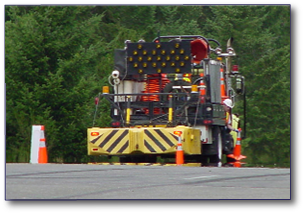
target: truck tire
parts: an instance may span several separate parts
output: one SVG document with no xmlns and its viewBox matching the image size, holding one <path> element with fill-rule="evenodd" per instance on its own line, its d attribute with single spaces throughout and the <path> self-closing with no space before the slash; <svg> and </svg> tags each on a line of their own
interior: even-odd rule
<svg viewBox="0 0 305 214">
<path fill-rule="evenodd" d="M 221 132 L 219 127 L 214 127 L 212 132 L 213 138 L 213 144 L 215 148 L 217 154 L 211 155 L 210 160 L 210 165 L 214 165 L 220 167 L 222 166 L 221 159 L 222 161 L 223 147 L 222 143 L 223 145 L 222 139 Z"/>
<path fill-rule="evenodd" d="M 212 129 L 212 140 L 213 140 L 212 144 L 204 145 L 202 145 L 202 149 L 201 162 L 203 166 L 220 166 L 222 165 L 221 162 L 223 151 L 223 145 L 221 132 L 219 127 L 217 126 L 213 126 Z"/>
</svg>

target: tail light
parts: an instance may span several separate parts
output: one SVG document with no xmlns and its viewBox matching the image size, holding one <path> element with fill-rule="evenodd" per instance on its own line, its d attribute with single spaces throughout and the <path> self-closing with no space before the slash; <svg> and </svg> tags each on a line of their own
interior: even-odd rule
<svg viewBox="0 0 305 214">
<path fill-rule="evenodd" d="M 233 65 L 233 70 L 234 72 L 238 72 L 239 70 L 239 66 L 237 65 Z"/>
<path fill-rule="evenodd" d="M 111 126 L 115 128 L 122 126 L 120 125 L 122 124 L 118 121 L 115 121 L 111 123 Z"/>
<path fill-rule="evenodd" d="M 91 132 L 91 136 L 98 136 L 99 134 L 99 132 Z"/>
<path fill-rule="evenodd" d="M 209 125 L 213 123 L 213 120 L 212 120 L 207 119 L 203 121 L 204 126 L 205 125 Z"/>
<path fill-rule="evenodd" d="M 95 105 L 98 105 L 99 101 L 99 98 L 97 97 L 95 97 Z"/>
<path fill-rule="evenodd" d="M 181 136 L 182 132 L 183 131 L 174 131 L 173 133 L 176 135 Z"/>
</svg>

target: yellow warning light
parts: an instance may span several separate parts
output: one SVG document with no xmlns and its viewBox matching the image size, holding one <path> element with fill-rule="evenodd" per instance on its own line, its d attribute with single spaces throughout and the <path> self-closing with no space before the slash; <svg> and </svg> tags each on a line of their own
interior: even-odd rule
<svg viewBox="0 0 305 214">
<path fill-rule="evenodd" d="M 159 67 L 157 70 L 158 73 L 161 73 L 162 71 Z"/>
<path fill-rule="evenodd" d="M 157 61 L 160 61 L 161 60 L 161 56 L 157 56 Z"/>
<path fill-rule="evenodd" d="M 147 58 L 148 61 L 151 61 L 152 59 L 151 55 L 150 57 L 149 55 Z"/>
<path fill-rule="evenodd" d="M 98 136 L 99 134 L 99 132 L 91 132 L 91 136 Z"/>
<path fill-rule="evenodd" d="M 166 63 L 164 62 L 162 62 L 161 65 L 162 67 L 166 67 Z"/>
<path fill-rule="evenodd" d="M 156 46 L 156 48 L 161 48 L 161 44 L 159 43 L 157 43 Z"/>
<path fill-rule="evenodd" d="M 185 56 L 184 58 L 185 60 L 189 60 L 191 58 L 189 56 Z"/>
<path fill-rule="evenodd" d="M 184 54 L 185 50 L 184 52 L 184 49 L 181 49 L 180 52 L 180 54 Z"/>
<path fill-rule="evenodd" d="M 109 86 L 103 86 L 102 90 L 103 94 L 109 94 Z"/>
<path fill-rule="evenodd" d="M 142 49 L 143 45 L 142 47 L 142 44 L 138 44 L 137 48 L 138 46 L 138 49 Z"/>
<path fill-rule="evenodd" d="M 191 92 L 193 93 L 197 93 L 198 91 L 198 86 L 196 85 L 192 85 L 191 88 Z"/>
<path fill-rule="evenodd" d="M 161 50 L 161 54 L 164 55 L 166 54 L 166 51 L 165 50 Z"/>
<path fill-rule="evenodd" d="M 166 56 L 166 61 L 168 61 L 172 58 L 170 56 Z"/>
<path fill-rule="evenodd" d="M 138 67 L 138 63 L 134 63 L 134 68 L 137 68 Z"/>
<path fill-rule="evenodd" d="M 175 54 L 175 50 L 171 50 L 170 53 L 170 54 L 174 55 L 172 54 Z"/>
<path fill-rule="evenodd" d="M 156 53 L 156 50 L 152 50 L 152 55 L 156 55 L 157 51 Z"/>
<path fill-rule="evenodd" d="M 176 68 L 175 70 L 178 74 L 180 72 L 180 68 Z"/>
<path fill-rule="evenodd" d="M 179 48 L 180 46 L 179 42 L 178 44 L 177 42 L 175 45 L 175 48 Z"/>
<path fill-rule="evenodd" d="M 218 62 L 219 61 L 222 61 L 222 57 L 217 57 Z"/>
<path fill-rule="evenodd" d="M 137 55 L 138 53 L 137 49 L 136 51 L 135 49 L 133 52 L 133 55 Z"/>
<path fill-rule="evenodd" d="M 144 59 L 140 56 L 138 58 L 139 63 L 140 62 Z"/>
<path fill-rule="evenodd" d="M 152 65 L 153 67 L 157 67 L 157 63 L 153 62 Z"/>
<path fill-rule="evenodd" d="M 143 64 L 144 69 L 145 68 L 147 67 L 147 63 L 145 61 Z"/>
<path fill-rule="evenodd" d="M 180 57 L 176 55 L 175 58 L 176 62 L 177 61 L 181 58 Z"/>
<path fill-rule="evenodd" d="M 182 135 L 182 131 L 174 131 L 173 134 L 178 135 L 180 137 Z"/>
<path fill-rule="evenodd" d="M 143 50 L 143 55 L 147 55 L 147 50 Z"/>
</svg>

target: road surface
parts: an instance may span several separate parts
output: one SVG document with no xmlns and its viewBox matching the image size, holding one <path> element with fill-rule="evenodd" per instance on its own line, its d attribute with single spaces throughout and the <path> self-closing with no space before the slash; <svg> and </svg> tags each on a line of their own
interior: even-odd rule
<svg viewBox="0 0 305 214">
<path fill-rule="evenodd" d="M 23 199 L 43 199 L 62 200 L 66 199 L 70 200 L 83 199 L 290 199 L 290 169 L 252 168 L 224 168 L 202 167 L 155 166 L 98 165 L 76 164 L 6 164 L 6 200 Z"/>
</svg>

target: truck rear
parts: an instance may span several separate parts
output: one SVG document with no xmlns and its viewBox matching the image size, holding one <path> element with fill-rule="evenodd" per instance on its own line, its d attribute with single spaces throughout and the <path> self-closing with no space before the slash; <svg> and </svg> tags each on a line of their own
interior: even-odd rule
<svg viewBox="0 0 305 214">
<path fill-rule="evenodd" d="M 125 41 L 125 48 L 115 50 L 114 57 L 115 63 L 114 70 L 109 77 L 109 86 L 103 86 L 103 90 L 99 97 L 107 100 L 111 105 L 111 124 L 107 128 L 97 127 L 88 128 L 88 155 L 95 155 L 118 156 L 121 162 L 143 162 L 156 163 L 158 158 L 169 159 L 174 158 L 179 137 L 181 138 L 185 162 L 196 162 L 202 165 L 213 164 L 220 166 L 224 160 L 225 155 L 232 154 L 236 140 L 236 134 L 229 133 L 226 126 L 226 114 L 223 107 L 223 101 L 229 97 L 235 103 L 237 95 L 244 95 L 244 77 L 240 75 L 236 66 L 231 66 L 231 58 L 236 55 L 231 45 L 231 39 L 228 40 L 227 49 L 223 52 L 218 41 L 213 39 L 208 39 L 199 35 L 178 35 L 176 36 L 159 36 L 151 42 L 140 40 L 136 42 Z M 238 115 L 233 114 L 232 119 L 232 126 L 239 129 L 240 123 Z M 232 85 L 236 86 L 234 91 Z"/>
</svg>

